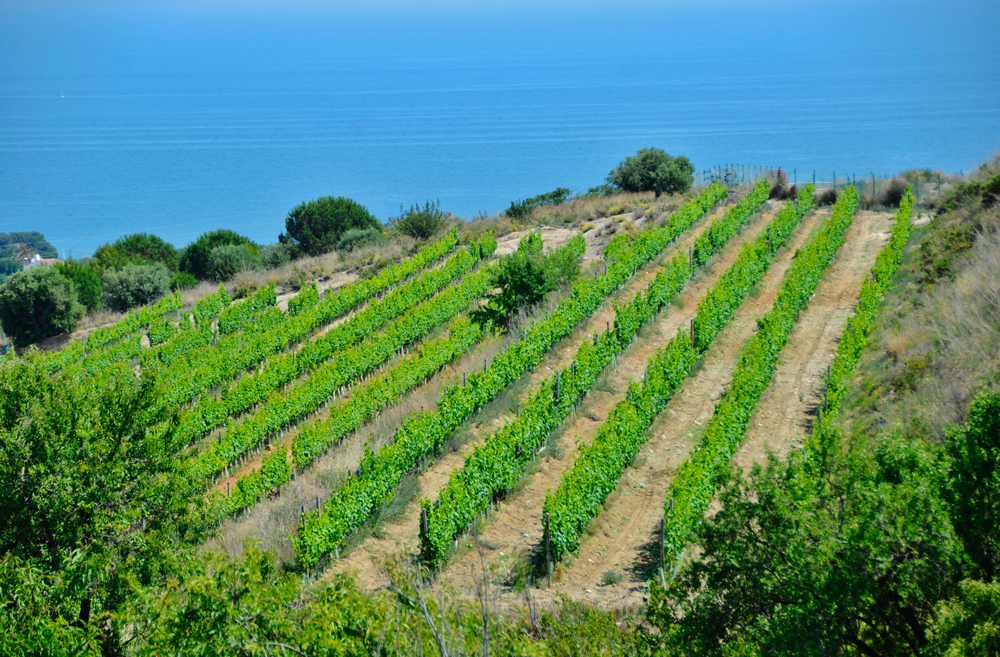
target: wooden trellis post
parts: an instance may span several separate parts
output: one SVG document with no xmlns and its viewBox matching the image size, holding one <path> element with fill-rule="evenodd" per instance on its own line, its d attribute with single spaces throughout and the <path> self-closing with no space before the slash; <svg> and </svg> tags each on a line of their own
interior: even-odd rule
<svg viewBox="0 0 1000 657">
<path fill-rule="evenodd" d="M 550 533 L 550 514 L 546 513 L 544 517 L 544 533 L 546 569 L 549 587 L 551 587 L 552 573 L 553 569 L 551 556 Z"/>
</svg>

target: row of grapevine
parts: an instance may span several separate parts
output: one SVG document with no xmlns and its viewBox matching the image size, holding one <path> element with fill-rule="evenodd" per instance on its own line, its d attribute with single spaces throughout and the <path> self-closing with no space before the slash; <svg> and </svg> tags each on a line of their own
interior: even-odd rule
<svg viewBox="0 0 1000 657">
<path fill-rule="evenodd" d="M 310 566 L 340 545 L 343 540 L 360 526 L 378 506 L 390 497 L 404 475 L 415 467 L 419 460 L 435 452 L 460 425 L 529 369 L 536 367 L 551 346 L 569 334 L 579 321 L 593 313 L 610 293 L 622 285 L 643 265 L 655 257 L 685 229 L 726 194 L 725 186 L 712 186 L 685 208 L 672 216 L 666 226 L 642 232 L 625 248 L 618 253 L 605 274 L 577 282 L 573 289 L 545 319 L 535 322 L 520 341 L 501 354 L 481 373 L 472 373 L 465 386 L 451 386 L 442 393 L 435 412 L 416 412 L 403 422 L 390 444 L 383 446 L 377 453 L 369 451 L 361 461 L 361 475 L 353 478 L 330 498 L 325 509 L 307 513 L 301 518 L 296 548 L 299 561 Z"/>
<path fill-rule="evenodd" d="M 693 272 L 686 253 L 677 255 L 658 272 L 645 294 L 639 292 L 633 301 L 620 308 L 616 307 L 616 319 L 611 330 L 581 345 L 571 365 L 545 380 L 531 396 L 516 418 L 474 450 L 466 459 L 463 468 L 453 473 L 433 504 L 425 500 L 420 534 L 423 557 L 434 566 L 440 567 L 455 537 L 464 530 L 504 492 L 515 487 L 538 448 L 546 438 L 572 411 L 596 382 L 599 375 L 635 338 L 642 327 L 654 318 L 688 282 Z M 706 232 L 720 233 L 716 225 L 731 227 L 727 234 L 734 235 L 768 197 L 765 180 L 763 193 L 753 193 L 712 223 Z M 720 249 L 725 245 L 725 239 L 706 242 L 706 249 Z"/>
<path fill-rule="evenodd" d="M 354 389 L 349 398 L 331 404 L 329 418 L 312 422 L 302 428 L 292 441 L 292 453 L 297 467 L 304 467 L 327 448 L 374 417 L 378 412 L 396 402 L 406 393 L 430 378 L 436 372 L 462 355 L 484 335 L 484 329 L 466 318 L 459 318 L 452 325 L 447 336 L 423 344 L 417 353 Z M 260 469 L 241 475 L 229 496 L 217 495 L 214 504 L 220 517 L 254 506 L 259 498 L 289 481 L 292 465 L 289 461 L 287 452 L 283 445 L 265 456 Z"/>
<path fill-rule="evenodd" d="M 219 425 L 228 417 L 242 412 L 266 400 L 295 378 L 333 358 L 336 362 L 325 365 L 325 372 L 338 381 L 350 371 L 356 373 L 345 381 L 366 370 L 357 370 L 362 365 L 374 367 L 415 337 L 412 327 L 419 325 L 428 330 L 433 327 L 409 314 L 380 345 L 395 344 L 392 348 L 371 350 L 359 361 L 345 363 L 342 352 L 373 333 L 388 321 L 413 308 L 414 304 L 433 295 L 446 285 L 472 269 L 484 255 L 491 253 L 496 243 L 490 234 L 485 239 L 490 251 L 477 242 L 455 254 L 441 267 L 429 270 L 398 288 L 317 339 L 304 345 L 300 350 L 288 352 L 268 361 L 259 372 L 243 376 L 232 385 L 225 388 L 219 397 L 204 396 L 183 415 L 179 437 L 187 442 Z M 462 298 L 492 281 L 478 277 L 472 288 L 464 285 Z M 446 305 L 454 303 L 452 294 L 440 302 Z"/>
<path fill-rule="evenodd" d="M 798 196 L 793 210 L 787 208 L 770 223 L 765 233 L 743 248 L 756 254 L 741 255 L 734 265 L 714 287 L 700 301 L 696 312 L 695 329 L 695 345 L 701 351 L 705 350 L 719 332 L 728 324 L 734 312 L 743 302 L 745 297 L 761 278 L 769 266 L 776 244 L 783 244 L 796 228 L 802 216 L 812 207 L 814 190 L 812 185 L 807 185 Z"/>
<path fill-rule="evenodd" d="M 339 389 L 360 376 L 377 368 L 402 348 L 458 313 L 482 296 L 495 282 L 495 272 L 489 267 L 465 277 L 460 283 L 445 290 L 440 294 L 410 309 L 404 316 L 393 322 L 382 331 L 372 335 L 356 345 L 340 351 L 296 385 L 287 390 L 274 390 L 256 412 L 233 424 L 196 457 L 189 470 L 197 477 L 207 477 L 223 469 L 239 456 L 274 432 L 287 428 L 328 400 Z M 178 437 L 178 445 L 191 439 L 182 432 Z"/>
<path fill-rule="evenodd" d="M 317 286 L 315 282 L 302 287 L 297 295 L 289 300 L 288 307 L 288 315 L 295 316 L 316 305 L 319 301 L 319 295 Z"/>
<path fill-rule="evenodd" d="M 220 284 L 219 291 L 208 295 L 197 302 L 193 311 L 193 315 L 195 322 L 198 326 L 208 326 L 217 318 L 222 311 L 232 303 L 232 299 L 225 290 L 224 285 Z"/>
<path fill-rule="evenodd" d="M 240 302 L 228 305 L 218 316 L 218 332 L 223 335 L 227 335 L 236 331 L 262 311 L 276 304 L 276 294 L 273 281 L 270 285 L 259 289 L 250 297 Z"/>
<path fill-rule="evenodd" d="M 695 362 L 709 347 L 716 333 L 701 345 L 687 332 L 681 331 L 650 362 L 642 385 L 630 384 L 626 399 L 618 404 L 589 447 L 582 448 L 572 467 L 563 477 L 556 491 L 547 494 L 543 509 L 549 517 L 549 538 L 552 557 L 557 560 L 567 553 L 576 550 L 585 527 L 600 511 L 608 495 L 616 489 L 621 475 L 647 439 L 645 432 L 689 374 Z M 734 309 L 743 303 L 750 288 L 764 276 L 775 253 L 786 241 L 811 206 L 812 187 L 806 187 L 798 204 L 788 204 L 772 219 L 763 233 L 745 245 L 736 260 L 711 289 L 706 298 L 721 290 L 732 294 L 731 304 Z M 741 285 L 733 285 L 734 277 L 750 277 Z M 704 248 L 720 248 L 717 242 L 709 240 Z"/>
<path fill-rule="evenodd" d="M 897 212 L 889 241 L 878 255 L 869 277 L 863 283 L 854 314 L 849 318 L 839 341 L 829 372 L 825 389 L 825 407 L 821 408 L 813 428 L 813 437 L 806 447 L 822 449 L 824 444 L 835 435 L 833 420 L 839 411 L 844 396 L 851 385 L 855 368 L 868 342 L 868 337 L 874 327 L 882 297 L 889 287 L 903 257 L 904 248 L 912 229 L 912 214 L 914 200 L 911 189 L 908 185 Z"/>
<path fill-rule="evenodd" d="M 404 279 L 417 270 L 416 263 L 427 264 L 453 249 L 458 239 L 455 233 L 449 235 L 422 249 L 412 258 L 385 269 L 376 277 L 354 283 L 326 296 L 321 303 L 296 317 L 289 317 L 266 332 L 252 336 L 242 332 L 223 337 L 208 348 L 193 351 L 185 357 L 172 362 L 164 377 L 170 384 L 159 399 L 161 405 L 168 408 L 178 406 L 193 399 L 206 390 L 230 380 L 242 372 L 256 366 L 273 354 L 289 347 L 340 316 L 358 303 L 384 290 L 394 281 Z"/>
<path fill-rule="evenodd" d="M 128 313 L 125 318 L 111 326 L 95 330 L 84 340 L 76 341 L 61 350 L 47 353 L 42 356 L 46 369 L 50 374 L 66 368 L 87 355 L 98 352 L 117 341 L 140 330 L 162 316 L 180 308 L 182 304 L 180 296 L 175 294 L 163 298 L 155 304 L 138 308 Z"/>
<path fill-rule="evenodd" d="M 96 330 L 87 337 L 87 350 L 92 351 L 106 346 L 149 325 L 153 320 L 172 311 L 179 310 L 182 306 L 182 301 L 178 293 L 160 299 L 157 303 L 132 310 L 123 319 L 112 326 Z"/>
<path fill-rule="evenodd" d="M 186 314 L 182 316 L 180 325 L 172 322 L 166 317 L 162 317 L 155 320 L 149 325 L 148 335 L 151 348 L 161 345 L 173 338 L 179 333 L 184 322 L 190 323 L 188 316 Z"/>
<path fill-rule="evenodd" d="M 157 361 L 168 366 L 175 361 L 197 350 L 210 346 L 218 336 L 212 329 L 210 324 L 192 324 L 183 320 L 179 325 L 177 334 L 166 343 L 143 352 L 143 368 L 158 367 Z M 244 336 L 240 338 L 244 340 L 265 333 L 285 321 L 288 317 L 275 306 L 271 306 L 249 319 L 243 327 Z"/>
<path fill-rule="evenodd" d="M 736 234 L 746 221 L 746 217 L 734 213 L 733 215 L 728 215 L 721 220 L 714 222 L 695 240 L 692 250 L 692 256 L 693 266 L 701 267 L 727 243 Z M 748 203 L 746 207 L 753 211 L 768 199 L 770 187 L 767 179 L 761 179 L 752 188 L 746 199 Z"/>
<path fill-rule="evenodd" d="M 742 440 L 747 427 L 756 410 L 759 399 L 769 384 L 780 354 L 798 317 L 845 238 L 846 231 L 852 222 L 858 199 L 856 189 L 850 185 L 843 193 L 834 208 L 831 216 L 820 231 L 800 250 L 788 271 L 772 308 L 759 320 L 757 333 L 741 348 L 730 388 L 717 405 L 700 444 L 680 468 L 672 484 L 665 510 L 664 553 L 677 558 L 688 542 L 694 525 L 704 514 L 716 492 L 716 484 Z"/>
</svg>

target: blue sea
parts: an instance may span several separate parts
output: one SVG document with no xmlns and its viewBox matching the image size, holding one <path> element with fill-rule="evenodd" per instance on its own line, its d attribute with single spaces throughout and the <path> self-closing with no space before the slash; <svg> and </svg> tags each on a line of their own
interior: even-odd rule
<svg viewBox="0 0 1000 657">
<path fill-rule="evenodd" d="M 439 198 L 443 209 L 467 218 L 504 209 L 511 201 L 564 186 L 580 192 L 600 183 L 620 159 L 646 145 L 688 156 L 699 169 L 733 163 L 783 168 L 798 179 L 883 175 L 912 168 L 965 172 L 1000 147 L 1000 7 L 987 2 L 935 4 L 736 2 L 609 4 L 532 3 L 416 6 L 410 3 L 272 5 L 207 1 L 164 8 L 158 3 L 86 3 L 0 4 L 0 232 L 39 230 L 62 252 L 80 257 L 127 232 L 155 232 L 180 247 L 211 228 L 230 227 L 262 243 L 275 242 L 290 208 L 302 201 L 330 194 L 351 196 L 383 219 L 396 215 L 401 205 Z"/>
</svg>

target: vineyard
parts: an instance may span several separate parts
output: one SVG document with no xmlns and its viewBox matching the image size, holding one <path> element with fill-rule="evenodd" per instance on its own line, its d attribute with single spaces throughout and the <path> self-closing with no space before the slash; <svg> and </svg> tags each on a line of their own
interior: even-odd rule
<svg viewBox="0 0 1000 657">
<path fill-rule="evenodd" d="M 776 197 L 768 178 L 734 189 L 712 183 L 658 213 L 634 211 L 593 228 L 541 229 L 546 255 L 579 268 L 578 278 L 522 308 L 506 333 L 478 313 L 497 293 L 503 265 L 529 232 L 465 236 L 453 228 L 372 274 L 336 288 L 301 280 L 293 293 L 270 285 L 236 295 L 223 287 L 186 306 L 179 295 L 169 296 L 60 349 L 32 356 L 50 377 L 69 377 L 95 393 L 129 366 L 154 385 L 147 431 L 176 463 L 176 472 L 205 504 L 203 521 L 213 528 L 202 545 L 240 553 L 257 545 L 277 553 L 284 567 L 306 581 L 332 581 L 349 572 L 363 592 L 383 587 L 385 563 L 419 565 L 437 582 L 462 590 L 471 568 L 498 588 L 503 604 L 514 605 L 525 586 L 547 605 L 564 596 L 618 608 L 643 604 L 652 586 L 659 596 L 692 557 L 697 528 L 720 497 L 730 467 L 747 473 L 774 454 L 822 461 L 840 435 L 836 427 L 910 235 L 917 210 L 909 190 L 892 213 L 861 210 L 858 192 L 848 185 L 832 204 L 818 205 L 813 185 L 803 185 L 793 198 Z M 123 532 L 145 531 L 145 522 L 136 519 Z"/>
</svg>

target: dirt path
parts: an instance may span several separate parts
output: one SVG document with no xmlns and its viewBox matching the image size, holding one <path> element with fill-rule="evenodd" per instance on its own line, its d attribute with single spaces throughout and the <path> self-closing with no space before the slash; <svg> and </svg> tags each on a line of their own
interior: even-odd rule
<svg viewBox="0 0 1000 657">
<path fill-rule="evenodd" d="M 734 457 L 734 463 L 747 472 L 754 462 L 763 463 L 769 450 L 783 456 L 800 444 L 805 431 L 810 426 L 823 389 L 823 378 L 836 350 L 838 342 L 860 293 L 861 284 L 870 271 L 878 254 L 889 238 L 893 217 L 891 213 L 859 212 L 847 233 L 846 240 L 818 286 L 815 295 L 796 323 L 772 380 L 760 401 L 742 447 Z"/>
<path fill-rule="evenodd" d="M 647 575 L 643 568 L 648 549 L 654 542 L 654 529 L 662 514 L 662 507 L 670 477 L 699 439 L 699 432 L 713 412 L 715 402 L 731 379 L 738 350 L 755 331 L 755 320 L 769 308 L 795 253 L 827 213 L 821 213 L 805 218 L 785 247 L 778 254 L 758 288 L 760 292 L 746 300 L 727 329 L 717 337 L 697 374 L 689 379 L 654 424 L 650 432 L 652 436 L 605 505 L 606 510 L 595 520 L 593 533 L 582 540 L 578 558 L 572 558 L 560 565 L 551 589 L 538 590 L 539 600 L 548 602 L 559 594 L 613 606 L 629 606 L 641 603 Z M 534 549 L 541 542 L 541 507 L 546 490 L 557 488 L 563 470 L 572 462 L 544 466 L 518 498 L 524 502 L 511 504 L 509 511 L 497 516 L 482 536 L 501 551 L 523 553 Z M 697 300 L 708 290 L 706 284 L 681 312 L 673 313 L 673 320 L 682 326 L 694 315 Z M 636 369 L 641 372 L 658 345 L 652 345 L 640 353 L 628 355 L 639 363 Z M 601 585 L 604 574 L 610 572 L 621 574 L 623 581 L 614 585 Z M 716 278 L 725 270 L 722 262 L 717 262 Z M 735 248 L 727 252 L 729 263 L 735 260 Z"/>
<path fill-rule="evenodd" d="M 395 522 L 382 524 L 379 537 L 371 537 L 329 570 L 333 572 L 355 572 L 360 586 L 371 591 L 383 585 L 378 569 L 378 563 L 392 554 L 414 555 L 418 549 L 418 540 L 416 531 L 419 505 L 415 499 Z M 603 331 L 614 319 L 614 311 L 611 303 L 605 302 L 571 337 L 557 345 L 539 368 L 528 377 L 528 385 L 522 387 L 522 391 L 529 390 L 555 370 L 569 364 L 583 340 L 592 336 L 594 331 Z M 510 415 L 495 420 L 482 430 L 460 450 L 441 459 L 418 477 L 419 496 L 433 498 L 438 490 L 445 484 L 453 471 L 464 463 L 464 459 L 480 441 L 501 427 Z M 630 299 L 655 276 L 665 258 L 660 258 L 643 268 L 626 285 L 618 297 Z M 587 411 L 593 419 L 585 418 L 582 411 L 575 420 L 595 426 L 610 410 L 616 402 L 609 393 L 595 392 L 590 401 L 595 410 Z M 721 215 L 724 210 L 718 210 L 707 219 L 702 221 L 671 249 L 666 250 L 666 257 L 685 250 L 709 224 L 709 220 Z M 639 370 L 620 362 L 612 379 L 642 376 L 646 358 L 642 358 Z M 699 297 L 686 294 L 682 301 L 685 305 L 694 307 Z M 618 381 L 596 386 L 611 389 L 623 389 Z M 759 220 L 754 224 L 758 231 L 767 222 Z M 660 336 L 656 336 L 654 350 L 662 341 Z M 724 261 L 718 260 L 711 265 L 716 268 Z M 696 278 L 692 285 L 696 287 L 702 282 Z M 671 336 L 679 325 L 668 329 Z M 456 572 L 465 573 L 467 569 L 455 568 Z"/>
</svg>

